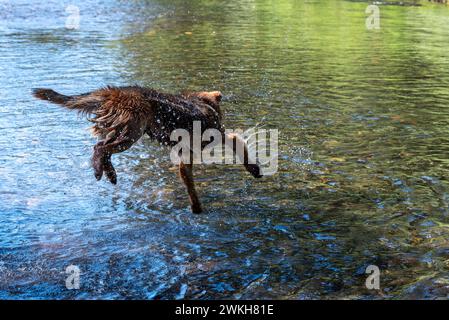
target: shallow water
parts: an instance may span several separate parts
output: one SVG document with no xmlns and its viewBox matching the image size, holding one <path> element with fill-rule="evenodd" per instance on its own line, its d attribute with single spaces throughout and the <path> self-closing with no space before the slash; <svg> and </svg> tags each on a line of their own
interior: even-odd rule
<svg viewBox="0 0 449 320">
<path fill-rule="evenodd" d="M 0 8 L 0 298 L 133 298 L 290 298 L 446 298 L 449 292 L 449 199 L 447 173 L 448 168 L 449 34 L 449 7 L 422 2 L 420 6 L 381 5 L 381 30 L 366 30 L 365 23 L 367 2 L 358 1 L 188 1 L 77 1 L 81 15 L 79 30 L 65 29 L 67 1 L 0 1 Z M 279 173 L 256 181 L 236 166 L 196 167 L 196 178 L 206 214 L 191 215 L 185 191 L 170 163 L 168 152 L 145 138 L 130 150 L 113 158 L 119 177 L 118 186 L 96 181 L 90 167 L 91 139 L 85 119 L 30 97 L 32 87 L 50 87 L 65 93 L 82 93 L 108 84 L 123 85 L 135 83 L 165 91 L 196 90 L 221 90 L 225 95 L 223 103 L 227 127 L 246 129 L 257 125 L 280 130 Z M 372 263 L 381 269 L 381 292 L 365 289 L 365 268 Z M 76 264 L 82 270 L 80 290 L 65 289 L 65 267 Z"/>
</svg>

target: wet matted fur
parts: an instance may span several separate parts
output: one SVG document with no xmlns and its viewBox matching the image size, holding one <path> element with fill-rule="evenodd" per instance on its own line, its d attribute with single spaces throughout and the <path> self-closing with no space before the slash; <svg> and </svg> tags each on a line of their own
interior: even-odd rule
<svg viewBox="0 0 449 320">
<path fill-rule="evenodd" d="M 170 135 L 174 129 L 184 129 L 193 134 L 193 121 L 200 121 L 203 132 L 208 129 L 216 129 L 225 135 L 220 106 L 222 95 L 219 91 L 185 93 L 176 95 L 164 93 L 148 88 L 135 86 L 131 87 L 108 87 L 80 95 L 69 96 L 60 94 L 50 89 L 33 89 L 33 95 L 37 98 L 49 101 L 91 116 L 90 120 L 94 123 L 92 133 L 100 139 L 94 147 L 92 162 L 96 179 L 100 180 L 104 173 L 111 183 L 117 184 L 117 175 L 111 161 L 112 154 L 122 152 L 128 149 L 146 133 L 153 139 L 168 146 L 172 146 L 178 142 L 170 141 Z M 194 185 L 191 160 L 190 164 L 180 162 L 179 168 L 180 177 L 186 186 L 189 195 L 192 211 L 199 214 L 202 210 Z M 228 135 L 228 139 L 222 140 L 231 141 L 234 151 L 238 149 L 236 144 L 242 144 L 244 152 L 244 165 L 247 171 L 257 178 L 261 177 L 259 165 L 249 163 L 246 142 L 237 135 Z"/>
</svg>

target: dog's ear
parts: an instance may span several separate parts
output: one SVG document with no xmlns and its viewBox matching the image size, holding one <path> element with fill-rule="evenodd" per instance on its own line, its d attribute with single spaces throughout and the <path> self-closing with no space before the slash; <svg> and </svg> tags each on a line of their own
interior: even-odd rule
<svg viewBox="0 0 449 320">
<path fill-rule="evenodd" d="M 221 101 L 222 99 L 222 93 L 219 91 L 213 91 L 211 92 L 203 92 L 203 99 L 209 100 L 218 105 Z"/>
</svg>

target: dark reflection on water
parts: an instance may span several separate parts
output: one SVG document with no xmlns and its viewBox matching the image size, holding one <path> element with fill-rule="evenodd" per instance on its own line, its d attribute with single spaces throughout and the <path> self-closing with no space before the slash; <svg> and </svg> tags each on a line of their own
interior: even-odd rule
<svg viewBox="0 0 449 320">
<path fill-rule="evenodd" d="M 365 24 L 367 2 L 325 1 L 304 3 L 300 1 L 133 1 L 78 1 L 81 13 L 80 30 L 65 30 L 65 5 L 53 0 L 44 2 L 0 1 L 0 215 L 0 298 L 330 298 L 447 297 L 448 291 L 448 170 L 447 105 L 449 100 L 448 7 L 435 5 L 411 6 L 381 5 L 381 30 L 367 31 Z M 248 129 L 257 125 L 281 130 L 279 174 L 255 181 L 237 167 L 209 166 L 196 168 L 198 184 L 207 214 L 197 216 L 190 214 L 185 192 L 169 162 L 168 152 L 144 139 L 129 151 L 114 158 L 119 172 L 119 187 L 95 182 L 89 163 L 92 141 L 83 118 L 30 98 L 30 87 L 46 86 L 70 93 L 87 91 L 102 85 L 136 83 L 169 91 L 205 89 L 223 90 L 227 127 Z M 365 268 L 372 263 L 380 267 L 382 294 L 365 289 Z M 81 290 L 71 292 L 65 288 L 65 268 L 72 263 L 81 268 Z"/>
</svg>

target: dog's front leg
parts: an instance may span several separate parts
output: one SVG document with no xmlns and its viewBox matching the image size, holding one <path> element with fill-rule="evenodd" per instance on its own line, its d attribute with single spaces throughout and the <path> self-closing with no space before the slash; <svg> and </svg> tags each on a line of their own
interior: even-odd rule
<svg viewBox="0 0 449 320">
<path fill-rule="evenodd" d="M 242 137 L 237 134 L 233 133 L 228 133 L 225 137 L 225 144 L 232 148 L 234 154 L 236 154 L 240 161 L 244 166 L 247 171 L 255 178 L 261 178 L 262 176 L 261 171 L 259 166 L 256 162 L 255 159 L 251 159 L 249 153 L 247 144 Z"/>
<path fill-rule="evenodd" d="M 181 161 L 179 165 L 179 170 L 180 176 L 185 185 L 186 185 L 189 196 L 191 207 L 193 213 L 200 213 L 202 212 L 202 208 L 197 194 L 195 188 L 193 179 L 192 168 L 192 164 L 185 164 L 185 163 Z"/>
</svg>

